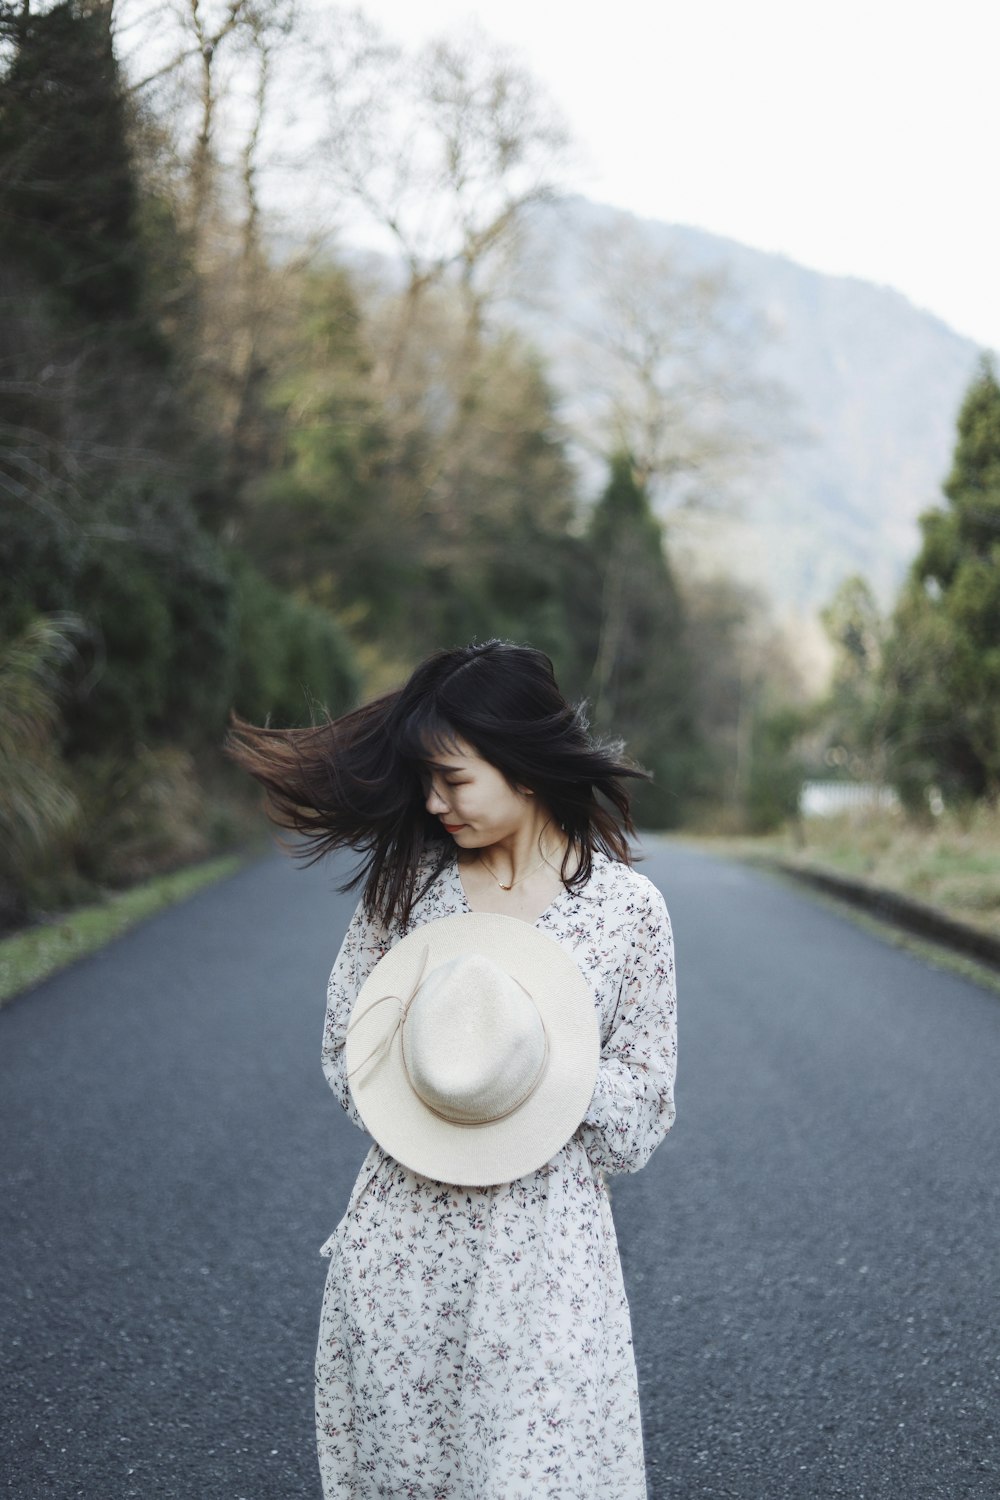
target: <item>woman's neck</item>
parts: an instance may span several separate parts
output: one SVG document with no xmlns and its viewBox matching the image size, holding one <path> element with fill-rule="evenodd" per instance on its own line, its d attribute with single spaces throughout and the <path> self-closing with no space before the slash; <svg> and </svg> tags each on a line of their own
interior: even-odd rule
<svg viewBox="0 0 1000 1500">
<path fill-rule="evenodd" d="M 507 889 L 528 879 L 531 875 L 547 866 L 558 874 L 568 845 L 567 838 L 550 814 L 539 808 L 509 835 L 487 846 L 465 852 L 465 861 L 481 863 L 501 888 Z"/>
</svg>

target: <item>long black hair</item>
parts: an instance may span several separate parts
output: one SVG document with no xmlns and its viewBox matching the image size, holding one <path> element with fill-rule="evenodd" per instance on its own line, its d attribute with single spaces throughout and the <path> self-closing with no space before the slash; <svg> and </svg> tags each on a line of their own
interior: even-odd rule
<svg viewBox="0 0 1000 1500">
<path fill-rule="evenodd" d="M 462 739 L 513 784 L 532 790 L 570 841 L 561 872 L 566 888 L 577 889 L 590 877 L 594 849 L 624 863 L 630 862 L 629 835 L 634 834 L 626 778 L 648 778 L 648 773 L 625 757 L 621 742 L 600 743 L 590 735 L 583 705 L 571 707 L 558 688 L 550 658 L 532 647 L 495 640 L 434 652 L 416 668 L 404 686 L 338 718 L 301 730 L 254 726 L 233 714 L 225 751 L 265 787 L 271 821 L 303 836 L 293 853 L 310 865 L 334 849 L 348 847 L 362 856 L 360 867 L 340 889 L 349 890 L 364 882 L 365 911 L 387 922 L 395 916 L 405 927 L 417 894 L 418 873 L 425 856 L 430 856 L 432 880 L 447 864 L 455 844 L 425 807 L 424 776 L 427 763 Z M 567 874 L 574 852 L 577 868 Z"/>
</svg>

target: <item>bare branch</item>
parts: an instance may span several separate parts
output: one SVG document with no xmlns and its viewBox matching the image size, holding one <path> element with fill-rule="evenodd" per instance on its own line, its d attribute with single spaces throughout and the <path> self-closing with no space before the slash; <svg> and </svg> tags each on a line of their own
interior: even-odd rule
<svg viewBox="0 0 1000 1500">
<path fill-rule="evenodd" d="M 406 55 L 359 15 L 344 19 L 320 73 L 327 103 L 326 160 L 332 185 L 395 240 L 408 271 L 409 285 L 400 305 L 400 324 L 390 371 L 397 369 L 419 298 L 454 272 L 466 303 L 467 340 L 476 343 L 486 303 L 496 292 L 488 274 L 514 236 L 525 208 L 554 194 L 568 137 L 534 79 L 513 57 L 474 28 L 455 38 L 436 41 L 413 56 Z"/>
<path fill-rule="evenodd" d="M 178 53 L 173 59 L 142 79 L 138 82 L 130 85 L 127 91 L 129 95 L 136 95 L 153 83 L 177 71 L 188 60 L 200 54 L 200 47 L 193 46 Z"/>
</svg>

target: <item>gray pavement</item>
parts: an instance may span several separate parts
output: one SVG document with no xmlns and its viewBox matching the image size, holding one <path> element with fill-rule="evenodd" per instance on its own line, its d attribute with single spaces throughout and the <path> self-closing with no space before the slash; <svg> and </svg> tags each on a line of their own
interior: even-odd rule
<svg viewBox="0 0 1000 1500">
<path fill-rule="evenodd" d="M 612 1180 L 612 1199 L 636 1335 L 651 1500 L 823 1500 L 827 1497 L 992 1500 L 1000 1494 L 1000 1346 L 997 1305 L 1000 1265 L 1000 997 L 923 964 L 763 874 L 654 842 L 642 867 L 663 889 L 675 923 L 682 1041 L 676 1127 L 642 1173 Z M 317 1250 L 340 1216 L 368 1141 L 337 1108 L 318 1067 L 325 982 L 354 898 L 336 894 L 332 866 L 303 871 L 277 855 L 172 909 L 0 1011 L 0 1404 L 0 1493 L 57 1500 L 319 1500 L 312 1423 L 312 1364 L 325 1264 Z"/>
<path fill-rule="evenodd" d="M 702 856 L 653 845 L 643 868 L 664 890 L 676 931 L 681 1002 L 677 1125 L 642 1174 L 613 1181 L 613 1201 L 634 1322 L 652 1500 L 876 1500 L 997 1500 L 1000 1488 L 1000 998 L 900 951 L 768 876 Z"/>
</svg>

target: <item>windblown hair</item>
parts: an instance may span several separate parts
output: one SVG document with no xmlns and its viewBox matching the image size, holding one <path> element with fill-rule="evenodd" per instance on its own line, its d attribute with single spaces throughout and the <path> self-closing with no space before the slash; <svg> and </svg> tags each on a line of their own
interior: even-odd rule
<svg viewBox="0 0 1000 1500">
<path fill-rule="evenodd" d="M 495 640 L 436 652 L 418 666 L 404 686 L 342 716 L 305 729 L 257 727 L 232 714 L 225 752 L 265 787 L 268 814 L 275 824 L 302 836 L 292 852 L 308 865 L 340 847 L 362 855 L 360 867 L 339 889 L 350 890 L 364 882 L 363 901 L 367 914 L 406 925 L 416 898 L 420 868 L 430 858 L 429 884 L 447 864 L 455 845 L 426 807 L 423 778 L 427 765 L 461 738 L 513 784 L 529 788 L 549 810 L 570 841 L 560 874 L 567 889 L 581 888 L 591 874 L 593 850 L 630 864 L 629 836 L 635 832 L 625 778 L 647 779 L 650 774 L 625 757 L 621 742 L 601 743 L 591 738 L 583 705 L 573 708 L 559 692 L 550 658 L 533 648 Z M 573 875 L 566 875 L 574 851 L 580 860 Z"/>
</svg>

